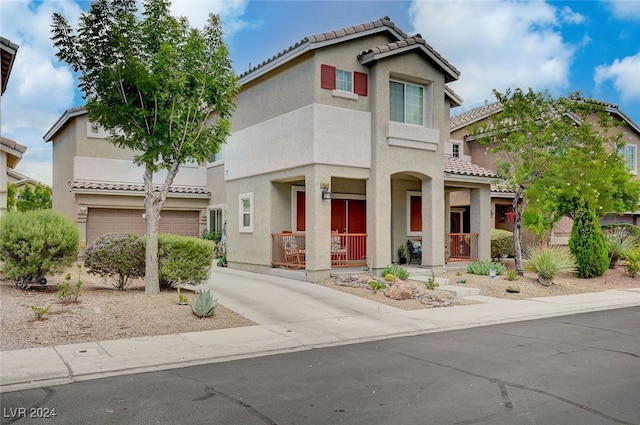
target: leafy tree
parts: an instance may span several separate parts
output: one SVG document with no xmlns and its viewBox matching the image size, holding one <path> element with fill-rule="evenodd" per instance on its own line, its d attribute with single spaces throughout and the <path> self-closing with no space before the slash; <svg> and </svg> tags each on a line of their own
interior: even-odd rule
<svg viewBox="0 0 640 425">
<path fill-rule="evenodd" d="M 619 146 L 620 136 L 613 133 L 613 120 L 606 114 L 603 104 L 582 97 L 581 93 L 572 93 L 566 97 L 553 98 L 548 91 L 538 92 L 516 89 L 500 93 L 494 89 L 493 94 L 502 107 L 501 111 L 473 129 L 471 137 L 488 146 L 486 151 L 498 154 L 497 170 L 509 188 L 516 193 L 513 201 L 514 219 L 514 244 L 516 272 L 522 276 L 522 215 L 532 200 L 550 229 L 564 214 L 573 212 L 584 202 L 604 213 L 616 211 L 637 201 L 638 190 L 636 184 L 628 183 L 630 179 L 629 173 L 620 168 L 620 158 L 616 151 Z M 585 188 L 588 183 L 597 188 L 596 192 L 576 191 L 576 187 Z"/>
<path fill-rule="evenodd" d="M 7 186 L 7 211 L 12 211 L 16 210 L 17 193 L 17 189 L 16 185 L 12 183 L 8 183 Z"/>
<path fill-rule="evenodd" d="M 569 248 L 576 261 L 576 272 L 579 277 L 588 278 L 600 276 L 605 272 L 609 264 L 608 250 L 604 236 L 596 214 L 585 202 L 577 207 L 574 221 L 569 242 Z"/>
<path fill-rule="evenodd" d="M 96 0 L 80 18 L 75 32 L 65 18 L 57 13 L 53 15 L 53 41 L 59 58 L 79 73 L 79 87 L 87 99 L 86 108 L 90 120 L 101 125 L 112 133 L 109 140 L 117 146 L 135 150 L 134 163 L 144 169 L 146 233 L 146 261 L 145 284 L 147 294 L 159 294 L 158 265 L 158 239 L 159 215 L 180 165 L 189 162 L 203 163 L 218 150 L 230 133 L 230 119 L 239 87 L 223 40 L 220 18 L 211 14 L 203 30 L 190 28 L 186 18 L 175 18 L 169 15 L 169 0 L 143 0 L 144 10 L 139 19 L 135 0 Z M 154 186 L 153 175 L 158 170 L 167 170 L 167 176 L 161 186 Z"/>
<path fill-rule="evenodd" d="M 37 183 L 33 189 L 28 185 L 21 191 L 16 202 L 17 210 L 22 212 L 40 209 L 52 209 L 52 193 L 50 188 L 39 183 Z"/>
</svg>

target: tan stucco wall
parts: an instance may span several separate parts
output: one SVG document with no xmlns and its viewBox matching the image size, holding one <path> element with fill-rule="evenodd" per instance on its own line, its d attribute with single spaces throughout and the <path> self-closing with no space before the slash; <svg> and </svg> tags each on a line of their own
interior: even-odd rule
<svg viewBox="0 0 640 425">
<path fill-rule="evenodd" d="M 52 208 L 62 213 L 75 220 L 76 212 L 76 203 L 74 194 L 70 192 L 68 183 L 73 180 L 73 159 L 77 153 L 77 132 L 84 133 L 86 129 L 82 126 L 79 128 L 72 123 L 61 130 L 56 137 L 52 147 L 52 160 L 54 165 L 52 171 Z"/>
</svg>

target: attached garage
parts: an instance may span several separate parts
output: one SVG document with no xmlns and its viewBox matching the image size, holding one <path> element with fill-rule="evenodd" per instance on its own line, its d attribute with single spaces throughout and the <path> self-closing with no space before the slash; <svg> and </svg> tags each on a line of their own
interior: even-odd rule
<svg viewBox="0 0 640 425">
<path fill-rule="evenodd" d="M 145 221 L 143 218 L 144 210 L 132 209 L 89 208 L 87 218 L 86 228 L 87 234 L 87 243 L 94 241 L 100 236 L 107 233 L 120 232 L 129 232 L 142 236 L 145 232 Z M 188 236 L 199 236 L 199 211 L 161 210 L 160 229 L 160 233 L 170 233 Z"/>
</svg>

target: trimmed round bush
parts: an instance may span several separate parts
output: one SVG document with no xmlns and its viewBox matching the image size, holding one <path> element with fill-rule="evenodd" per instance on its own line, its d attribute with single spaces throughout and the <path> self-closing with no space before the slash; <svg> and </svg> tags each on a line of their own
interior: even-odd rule
<svg viewBox="0 0 640 425">
<path fill-rule="evenodd" d="M 130 279 L 144 277 L 145 273 L 145 249 L 143 241 L 137 235 L 130 233 L 110 233 L 101 236 L 87 246 L 84 255 L 84 263 L 88 273 L 106 277 L 104 276 L 112 277 L 117 276 L 117 281 L 114 285 L 117 290 L 125 290 L 130 282 Z"/>
<path fill-rule="evenodd" d="M 179 284 L 191 284 L 195 285 L 200 284 L 207 280 L 212 265 L 214 253 L 214 244 L 212 241 L 194 237 L 183 236 L 172 234 L 160 234 L 158 240 L 158 252 L 159 276 L 160 286 L 164 288 L 175 287 Z"/>
<path fill-rule="evenodd" d="M 498 229 L 491 229 L 491 258 L 495 261 L 499 260 L 513 254 L 514 250 L 514 237 L 512 232 L 506 230 Z"/>
<path fill-rule="evenodd" d="M 6 277 L 12 280 L 17 287 L 24 288 L 30 287 L 47 274 L 60 274 L 76 260 L 79 250 L 79 232 L 72 220 L 60 213 L 52 210 L 33 210 L 22 212 L 9 212 L 0 219 L 0 260 L 4 261 L 3 271 Z"/>
</svg>

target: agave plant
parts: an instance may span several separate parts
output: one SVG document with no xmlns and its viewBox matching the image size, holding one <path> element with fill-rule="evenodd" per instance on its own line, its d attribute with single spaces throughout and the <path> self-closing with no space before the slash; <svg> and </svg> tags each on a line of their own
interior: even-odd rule
<svg viewBox="0 0 640 425">
<path fill-rule="evenodd" d="M 202 290 L 192 303 L 191 307 L 194 314 L 201 318 L 205 317 L 214 316 L 217 305 L 217 299 L 213 299 L 213 298 L 209 290 Z"/>
<path fill-rule="evenodd" d="M 575 261 L 570 253 L 565 249 L 558 247 L 553 247 L 545 248 L 535 247 L 528 251 L 524 265 L 526 271 L 536 272 L 538 275 L 538 282 L 545 286 L 550 286 L 553 282 L 553 280 L 558 273 L 573 272 L 575 269 Z"/>
<path fill-rule="evenodd" d="M 618 230 L 606 231 L 604 234 L 610 260 L 609 268 L 611 269 L 615 268 L 620 259 L 624 258 L 628 253 L 639 247 L 638 242 L 635 237 L 629 235 L 622 229 L 616 229 Z"/>
</svg>

